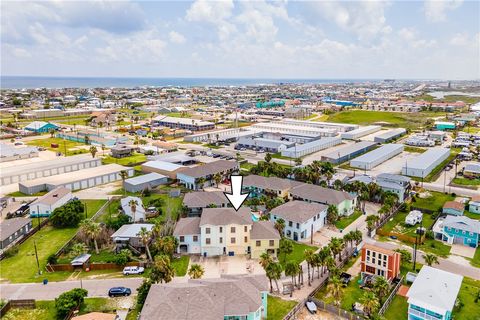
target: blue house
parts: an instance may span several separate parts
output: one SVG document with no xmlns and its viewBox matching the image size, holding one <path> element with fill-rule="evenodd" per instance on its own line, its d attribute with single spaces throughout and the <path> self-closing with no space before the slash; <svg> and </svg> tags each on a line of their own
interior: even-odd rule
<svg viewBox="0 0 480 320">
<path fill-rule="evenodd" d="M 480 196 L 476 196 L 472 198 L 469 203 L 469 211 L 473 213 L 480 214 Z"/>
<path fill-rule="evenodd" d="M 445 214 L 457 216 L 463 216 L 465 207 L 466 206 L 462 203 L 454 201 L 446 201 L 444 205 L 442 211 Z"/>
<path fill-rule="evenodd" d="M 54 124 L 48 122 L 40 121 L 34 121 L 26 126 L 25 129 L 25 130 L 32 131 L 38 133 L 47 133 L 51 131 L 49 130 L 57 130 L 60 128 Z"/>
<path fill-rule="evenodd" d="M 480 221 L 476 220 L 463 216 L 449 216 L 451 215 L 445 217 L 442 222 L 439 218 L 438 227 L 434 227 L 435 237 L 440 240 L 444 241 L 450 244 L 462 244 L 471 247 L 476 248 L 478 245 L 480 237 Z"/>
<path fill-rule="evenodd" d="M 408 300 L 408 320 L 450 320 L 453 308 L 462 283 L 463 277 L 459 275 L 427 266 L 423 266 L 414 281 L 407 294 Z"/>
</svg>

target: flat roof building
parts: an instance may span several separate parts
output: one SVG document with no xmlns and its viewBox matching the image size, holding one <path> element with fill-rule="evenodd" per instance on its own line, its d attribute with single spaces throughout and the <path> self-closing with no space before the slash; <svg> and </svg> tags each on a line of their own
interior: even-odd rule
<svg viewBox="0 0 480 320">
<path fill-rule="evenodd" d="M 402 168 L 402 174 L 404 175 L 416 177 L 426 177 L 436 166 L 440 164 L 449 157 L 450 153 L 450 149 L 438 147 L 432 148 L 411 160 L 405 163 L 405 164 Z"/>
<path fill-rule="evenodd" d="M 30 158 L 39 157 L 39 152 L 37 147 L 30 146 L 26 146 L 16 147 L 12 145 L 0 143 L 0 162 L 4 162 Z"/>
<path fill-rule="evenodd" d="M 153 119 L 153 123 L 158 126 L 162 126 L 167 127 L 174 129 L 183 129 L 193 131 L 199 131 L 212 130 L 215 128 L 215 124 L 211 122 L 194 119 L 188 118 L 184 118 L 164 116 L 158 116 Z"/>
<path fill-rule="evenodd" d="M 359 128 L 359 125 L 353 124 L 352 124 L 325 122 L 316 121 L 300 120 L 285 119 L 281 122 L 283 123 L 291 125 L 303 126 L 308 127 L 319 128 L 330 129 L 334 129 L 338 131 L 336 132 L 346 132 L 354 130 Z"/>
<path fill-rule="evenodd" d="M 150 190 L 160 185 L 168 183 L 168 177 L 164 175 L 157 173 L 153 172 L 147 174 L 130 178 L 125 180 L 123 186 L 126 191 L 134 193 L 136 192 L 140 192 L 144 190 Z"/>
<path fill-rule="evenodd" d="M 383 133 L 374 137 L 374 142 L 381 143 L 385 143 L 395 139 L 405 134 L 406 133 L 406 129 L 402 128 L 396 128 Z"/>
<path fill-rule="evenodd" d="M 282 122 L 270 122 L 266 123 L 257 123 L 249 127 L 249 129 L 258 131 L 275 132 L 287 134 L 291 134 L 298 135 L 314 137 L 325 136 L 333 136 L 337 135 L 337 131 L 334 129 L 328 129 L 316 128 L 305 126 L 294 125 Z"/>
<path fill-rule="evenodd" d="M 55 159 L 30 163 L 21 165 L 8 167 L 1 170 L 0 181 L 0 185 L 6 185 L 55 175 L 101 166 L 101 158 L 93 158 L 89 155 L 84 154 L 80 155 L 65 157 L 60 157 Z"/>
<path fill-rule="evenodd" d="M 176 179 L 177 173 L 187 168 L 185 166 L 172 163 L 164 161 L 149 161 L 141 165 L 141 169 L 143 173 L 150 173 L 154 172 L 159 174 L 164 175 L 171 179 Z"/>
<path fill-rule="evenodd" d="M 82 170 L 77 172 L 73 175 L 70 173 L 65 173 L 53 176 L 26 181 L 19 183 L 19 188 L 20 192 L 31 195 L 45 190 L 49 191 L 61 186 L 71 189 L 73 191 L 92 187 L 120 180 L 120 171 L 126 171 L 130 177 L 134 175 L 134 168 L 126 167 L 116 164 L 110 164 L 101 166 Z"/>
<path fill-rule="evenodd" d="M 363 141 L 350 145 L 349 145 L 324 155 L 321 157 L 321 161 L 329 162 L 334 164 L 338 164 L 349 160 L 357 156 L 366 152 L 378 144 L 377 143 L 368 141 Z"/>
<path fill-rule="evenodd" d="M 250 131 L 239 128 L 231 128 L 233 129 L 216 130 L 216 131 L 201 133 L 185 136 L 183 140 L 187 142 L 201 142 L 222 141 L 226 141 L 231 140 L 235 141 L 242 137 L 252 136 L 254 133 Z"/>
<path fill-rule="evenodd" d="M 326 137 L 316 140 L 302 144 L 293 146 L 286 149 L 281 152 L 282 156 L 294 158 L 299 158 L 315 152 L 316 152 L 332 147 L 341 143 L 341 139 L 339 135 L 334 137 Z"/>
<path fill-rule="evenodd" d="M 245 137 L 238 140 L 237 147 L 243 148 L 256 149 L 261 149 L 267 152 L 276 153 L 286 150 L 290 146 L 294 145 L 294 143 L 287 141 L 269 139 L 261 138 L 255 138 Z"/>
<path fill-rule="evenodd" d="M 404 148 L 404 144 L 387 144 L 376 149 L 358 157 L 350 161 L 350 166 L 353 167 L 365 170 L 369 170 L 375 167 L 389 159 L 403 152 Z"/>
<path fill-rule="evenodd" d="M 381 126 L 374 125 L 370 125 L 370 126 L 361 127 L 357 129 L 351 131 L 345 132 L 341 134 L 342 139 L 354 140 L 358 139 L 362 137 L 378 131 L 381 130 Z"/>
</svg>

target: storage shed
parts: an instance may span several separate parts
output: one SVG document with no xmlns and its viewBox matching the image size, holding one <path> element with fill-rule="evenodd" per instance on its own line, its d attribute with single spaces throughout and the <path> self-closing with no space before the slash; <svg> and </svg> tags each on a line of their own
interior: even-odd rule
<svg viewBox="0 0 480 320">
<path fill-rule="evenodd" d="M 387 160 L 401 153 L 404 149 L 404 144 L 388 144 L 365 154 L 351 161 L 350 164 L 351 167 L 359 168 L 365 170 L 369 170 L 373 168 Z"/>
<path fill-rule="evenodd" d="M 402 174 L 404 175 L 418 177 L 426 177 L 435 167 L 439 165 L 450 156 L 450 149 L 438 147 L 435 148 L 432 148 L 408 162 L 406 162 L 402 169 Z"/>
<path fill-rule="evenodd" d="M 134 177 L 125 180 L 123 186 L 126 191 L 135 193 L 136 192 L 140 192 L 146 189 L 150 190 L 160 185 L 168 183 L 168 177 L 164 175 L 157 173 L 153 172 L 148 174 Z"/>
<path fill-rule="evenodd" d="M 349 160 L 359 155 L 364 153 L 373 148 L 377 144 L 373 142 L 369 141 L 364 141 L 353 144 L 346 146 L 337 150 L 331 152 L 321 157 L 321 161 L 329 162 L 334 164 L 338 164 Z"/>
</svg>

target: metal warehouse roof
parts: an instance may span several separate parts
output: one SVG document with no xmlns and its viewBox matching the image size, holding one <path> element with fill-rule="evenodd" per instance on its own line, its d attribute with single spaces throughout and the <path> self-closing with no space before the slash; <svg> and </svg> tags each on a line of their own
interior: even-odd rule
<svg viewBox="0 0 480 320">
<path fill-rule="evenodd" d="M 145 163 L 142 166 L 148 167 L 161 170 L 170 171 L 174 171 L 181 168 L 184 168 L 184 166 L 168 162 L 164 161 L 149 161 Z"/>
<path fill-rule="evenodd" d="M 399 150 L 403 150 L 404 146 L 403 144 L 386 144 L 379 148 L 369 152 L 354 159 L 355 162 L 363 162 L 370 163 L 375 161 L 385 156 L 386 155 Z"/>
<path fill-rule="evenodd" d="M 144 175 L 138 176 L 131 178 L 125 180 L 125 183 L 128 183 L 133 185 L 137 185 L 141 184 L 146 183 L 160 179 L 167 178 L 169 178 L 165 176 L 157 173 L 152 172 L 154 173 L 149 173 Z"/>
<path fill-rule="evenodd" d="M 324 157 L 332 159 L 338 159 L 359 151 L 360 150 L 376 145 L 378 143 L 367 141 L 363 141 L 356 143 L 353 145 L 349 145 L 335 151 L 333 151 L 325 155 L 324 156 Z"/>
<path fill-rule="evenodd" d="M 352 135 L 359 134 L 375 129 L 379 129 L 382 127 L 375 125 L 368 125 L 370 126 L 361 127 L 357 129 L 350 131 L 346 132 L 347 134 Z"/>
<path fill-rule="evenodd" d="M 340 142 L 341 138 L 338 136 L 334 137 L 326 137 L 303 144 L 288 148 L 286 151 L 295 151 L 300 152 L 304 150 L 306 150 L 314 146 L 318 146 L 327 145 L 331 143 L 332 142 L 336 141 Z"/>
<path fill-rule="evenodd" d="M 397 129 L 388 130 L 388 131 L 378 135 L 374 138 L 389 139 L 398 135 L 406 132 L 406 129 L 402 128 L 395 128 Z"/>
<path fill-rule="evenodd" d="M 416 157 L 410 161 L 406 163 L 405 167 L 408 168 L 424 170 L 428 168 L 435 161 L 446 153 L 450 154 L 450 149 L 438 147 L 436 148 L 432 148 L 428 150 L 422 154 Z"/>
</svg>

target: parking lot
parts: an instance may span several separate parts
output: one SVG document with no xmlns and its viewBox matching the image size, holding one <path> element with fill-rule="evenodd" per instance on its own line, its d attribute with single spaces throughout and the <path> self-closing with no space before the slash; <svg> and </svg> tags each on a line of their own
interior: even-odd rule
<svg viewBox="0 0 480 320">
<path fill-rule="evenodd" d="M 398 155 L 386 161 L 369 171 L 367 172 L 374 176 L 379 175 L 377 174 L 383 173 L 400 174 L 403 166 L 413 159 L 419 155 L 419 153 L 403 152 Z"/>
</svg>

